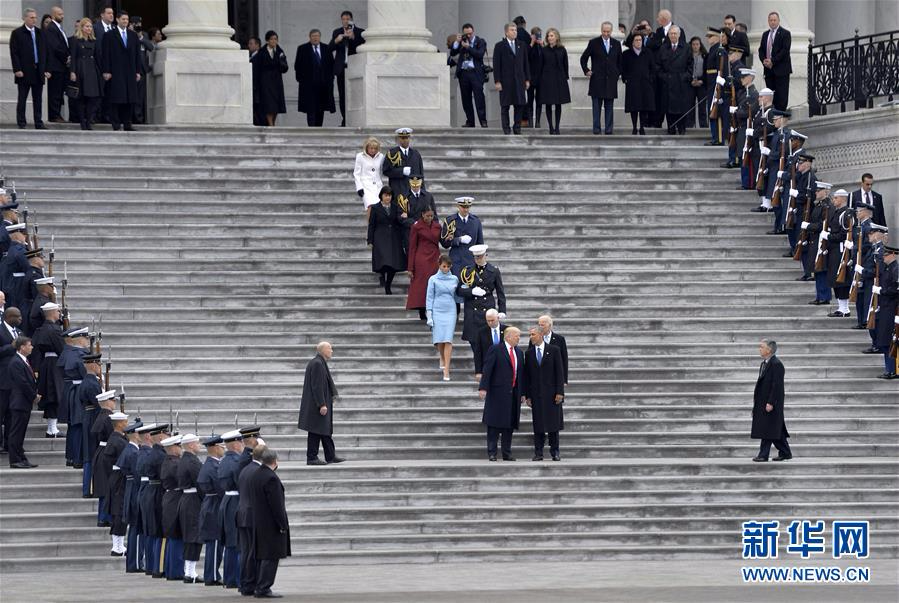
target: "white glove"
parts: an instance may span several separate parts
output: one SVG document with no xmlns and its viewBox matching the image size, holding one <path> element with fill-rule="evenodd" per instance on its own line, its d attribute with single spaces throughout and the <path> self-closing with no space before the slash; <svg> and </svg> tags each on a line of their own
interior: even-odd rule
<svg viewBox="0 0 899 603">
<path fill-rule="evenodd" d="M 735 128 L 731 127 L 730 129 L 729 127 L 729 132 L 732 133 L 736 132 L 738 130 Z"/>
<path fill-rule="evenodd" d="M 410 176 L 411 172 L 411 167 L 408 166 L 403 168 L 403 175 L 406 176 Z"/>
<path fill-rule="evenodd" d="M 736 113 L 738 108 L 734 106 L 730 106 L 729 109 L 730 114 L 734 114 Z"/>
<path fill-rule="evenodd" d="M 755 136 L 754 135 L 754 128 L 747 128 L 745 133 L 747 137 Z"/>
<path fill-rule="evenodd" d="M 819 235 L 819 241 L 823 241 L 828 239 L 829 235 L 829 233 L 825 231 L 822 231 Z"/>
<path fill-rule="evenodd" d="M 850 240 L 845 242 L 845 249 L 852 250 L 854 247 L 854 242 Z"/>
<path fill-rule="evenodd" d="M 469 235 L 464 235 L 460 237 L 460 241 L 461 243 L 466 245 L 472 242 L 472 237 Z"/>
<path fill-rule="evenodd" d="M 855 273 L 861 275 L 864 273 L 864 267 L 860 265 L 856 264 L 854 268 Z"/>
<path fill-rule="evenodd" d="M 761 147 L 760 145 L 760 151 L 761 155 L 766 156 L 770 155 L 770 148 L 767 147 L 762 145 Z"/>
<path fill-rule="evenodd" d="M 806 230 L 810 225 L 810 223 L 808 222 L 803 221 L 801 224 L 801 228 L 802 230 Z"/>
<path fill-rule="evenodd" d="M 486 295 L 486 291 L 482 288 L 478 286 L 475 286 L 471 291 L 474 296 L 478 297 L 482 297 Z"/>
<path fill-rule="evenodd" d="M 796 189 L 791 188 L 789 191 L 789 196 L 793 198 L 794 198 L 798 197 L 799 191 Z"/>
<path fill-rule="evenodd" d="M 260 446 L 265 446 L 266 444 L 264 440 L 260 437 L 258 438 L 257 439 L 257 444 Z"/>
<path fill-rule="evenodd" d="M 507 316 L 506 313 L 502 312 L 498 313 L 498 319 L 501 320 L 505 320 Z"/>
<path fill-rule="evenodd" d="M 427 326 L 429 327 L 433 327 L 434 325 L 433 320 L 430 318 L 428 318 L 426 322 Z"/>
<path fill-rule="evenodd" d="M 894 323 L 897 324 L 899 324 L 899 315 L 897 315 L 894 319 Z"/>
<path fill-rule="evenodd" d="M 777 171 L 777 178 L 781 178 L 782 179 L 786 173 L 786 172 L 782 170 L 778 170 L 780 171 Z"/>
<path fill-rule="evenodd" d="M 722 85 L 722 86 L 726 84 L 726 80 L 722 77 L 719 74 L 716 78 L 716 84 L 718 85 Z"/>
<path fill-rule="evenodd" d="M 877 286 L 872 286 L 872 293 L 875 294 L 879 295 L 881 292 L 881 287 Z"/>
</svg>

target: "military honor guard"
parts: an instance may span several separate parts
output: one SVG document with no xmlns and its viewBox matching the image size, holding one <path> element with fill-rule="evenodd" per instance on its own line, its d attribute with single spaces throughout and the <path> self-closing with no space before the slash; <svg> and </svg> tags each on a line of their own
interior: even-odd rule
<svg viewBox="0 0 899 603">
<path fill-rule="evenodd" d="M 29 265 L 22 283 L 22 299 L 19 307 L 22 313 L 23 319 L 23 329 L 30 338 L 34 332 L 34 327 L 31 326 L 30 319 L 34 302 L 38 294 L 38 282 L 46 286 L 48 284 L 52 285 L 53 277 L 45 277 L 44 270 L 43 248 L 36 248 L 26 251 L 26 259 Z"/>
<path fill-rule="evenodd" d="M 831 300 L 831 291 L 827 281 L 827 245 L 822 236 L 826 227 L 827 218 L 831 210 L 832 200 L 830 193 L 832 184 L 816 180 L 816 195 L 808 221 L 801 222 L 801 229 L 806 231 L 806 237 L 807 246 L 806 250 L 805 271 L 811 270 L 814 274 L 816 293 L 816 297 L 808 305 L 822 305 L 829 304 Z"/>
<path fill-rule="evenodd" d="M 32 340 L 34 349 L 29 360 L 32 367 L 36 370 L 38 377 L 38 393 L 42 395 L 38 406 L 47 422 L 46 438 L 63 438 L 67 435 L 59 431 L 58 426 L 63 381 L 62 372 L 56 363 L 65 345 L 61 327 L 58 323 L 60 307 L 51 301 L 40 306 L 41 314 L 47 318 L 32 335 Z"/>
<path fill-rule="evenodd" d="M 36 332 L 45 321 L 45 315 L 42 309 L 47 303 L 53 303 L 55 298 L 54 289 L 55 277 L 44 277 L 35 280 L 36 293 L 30 311 L 28 325 L 32 334 Z"/>
<path fill-rule="evenodd" d="M 91 487 L 91 494 L 98 498 L 98 527 L 110 527 L 112 519 L 107 510 L 106 499 L 112 469 L 118 454 L 113 455 L 106 450 L 110 437 L 116 429 L 110 417 L 115 411 L 115 389 L 99 393 L 96 397 L 99 407 L 99 411 L 90 429 L 91 434 L 97 440 L 97 447 L 92 458 Z M 124 438 L 119 443 L 123 443 Z"/>
<path fill-rule="evenodd" d="M 895 245 L 884 245 L 880 277 L 872 288 L 872 295 L 878 295 L 878 302 L 875 314 L 875 345 L 883 354 L 885 370 L 880 378 L 890 380 L 897 379 L 897 367 L 899 360 L 891 355 L 891 346 L 899 345 L 899 341 L 894 341 L 899 323 L 899 264 L 896 259 L 899 255 L 899 248 Z"/>
<path fill-rule="evenodd" d="M 65 345 L 57 363 L 62 372 L 63 382 L 62 403 L 66 409 L 65 414 L 69 421 L 66 436 L 66 462 L 67 466 L 83 465 L 82 447 L 83 429 L 80 423 L 75 420 L 80 417 L 80 406 L 76 400 L 76 386 L 80 384 L 86 374 L 82 359 L 88 352 L 89 340 L 87 327 L 73 327 L 62 333 L 65 340 Z M 93 426 L 89 424 L 88 429 Z"/>
<path fill-rule="evenodd" d="M 785 371 L 784 366 L 776 355 L 777 345 L 774 340 L 764 339 L 759 346 L 759 354 L 763 358 L 754 392 L 751 438 L 761 440 L 759 453 L 752 460 L 756 462 L 768 462 L 772 443 L 780 453 L 772 460 L 777 461 L 789 460 L 793 457 L 788 441 L 789 436 L 784 418 L 784 381 Z"/>
<path fill-rule="evenodd" d="M 848 192 L 842 188 L 833 193 L 833 207 L 828 217 L 827 228 L 820 236 L 823 243 L 826 243 L 828 251 L 827 260 L 827 270 L 828 286 L 832 289 L 839 307 L 827 316 L 837 318 L 850 317 L 849 298 L 851 284 L 847 258 L 849 257 L 854 246 L 851 235 L 853 224 L 853 218 L 848 206 Z"/>
<path fill-rule="evenodd" d="M 73 444 L 81 450 L 83 460 L 82 489 L 82 494 L 84 498 L 96 496 L 93 490 L 93 471 L 95 458 L 99 444 L 98 434 L 93 432 L 93 426 L 100 412 L 100 396 L 103 392 L 101 381 L 101 354 L 87 354 L 81 357 L 85 372 L 85 376 L 79 384 L 75 386 L 73 401 L 81 413 L 69 418 L 69 429 L 76 427 L 81 432 L 80 441 Z"/>
<path fill-rule="evenodd" d="M 772 137 L 772 142 L 767 159 L 769 166 L 767 173 L 765 188 L 765 196 L 774 209 L 775 219 L 773 230 L 769 234 L 784 234 L 784 204 L 785 198 L 783 194 L 784 178 L 787 174 L 787 160 L 791 152 L 791 140 L 792 130 L 787 126 L 791 113 L 772 109 L 768 114 L 776 130 Z"/>
<path fill-rule="evenodd" d="M 767 88 L 763 88 L 759 92 L 757 109 L 752 122 L 752 132 L 746 136 L 749 143 L 750 163 L 754 170 L 748 182 L 749 188 L 757 190 L 760 204 L 750 211 L 754 212 L 768 212 L 773 211 L 770 201 L 765 195 L 765 187 L 770 157 L 770 149 L 774 132 L 773 124 L 769 120 L 769 112 L 773 97 L 773 91 Z"/>
<path fill-rule="evenodd" d="M 542 461 L 544 457 L 544 444 L 548 433 L 551 457 L 555 461 L 560 461 L 559 432 L 564 429 L 562 406 L 564 399 L 564 375 L 561 354 L 558 348 L 544 341 L 542 331 L 538 326 L 529 330 L 530 344 L 524 356 L 521 392 L 527 406 L 531 408 L 534 437 L 534 454 L 533 461 Z"/>
<path fill-rule="evenodd" d="M 857 202 L 855 207 L 856 217 L 851 235 L 856 248 L 849 254 L 852 265 L 849 275 L 851 282 L 849 295 L 850 303 L 854 302 L 856 307 L 856 324 L 851 328 L 861 330 L 866 329 L 866 309 L 863 305 L 865 296 L 862 288 L 864 284 L 864 262 L 865 256 L 870 254 L 871 244 L 869 237 L 872 226 L 878 226 L 872 222 L 873 207 L 865 202 Z"/>
<path fill-rule="evenodd" d="M 467 265 L 459 273 L 459 282 L 456 294 L 464 300 L 464 318 L 462 339 L 471 345 L 473 352 L 477 344 L 478 331 L 487 324 L 485 314 L 490 308 L 496 308 L 500 320 L 506 319 L 506 300 L 500 269 L 487 261 L 487 255 L 488 245 L 473 245 L 470 249 L 475 261 Z"/>
<path fill-rule="evenodd" d="M 144 520 L 141 509 L 141 498 L 147 483 L 147 464 L 151 457 L 153 442 L 150 432 L 158 426 L 154 423 L 141 425 L 134 430 L 137 435 L 138 452 L 134 465 L 134 485 L 129 492 L 128 507 L 128 520 L 129 526 L 126 545 L 126 573 L 148 573 L 149 561 L 147 554 L 147 537 L 144 531 Z"/>
<path fill-rule="evenodd" d="M 160 477 L 161 485 L 164 491 L 161 501 L 161 512 L 163 543 L 163 552 L 161 558 L 161 567 L 166 580 L 183 580 L 184 558 L 183 542 L 180 530 L 178 511 L 179 500 L 182 494 L 178 487 L 178 466 L 182 454 L 181 441 L 182 435 L 173 435 L 160 442 L 165 450 L 166 456 L 160 468 Z"/>
<path fill-rule="evenodd" d="M 161 468 L 167 456 L 165 449 L 161 443 L 168 438 L 168 424 L 162 424 L 149 429 L 149 434 L 152 445 L 151 450 L 144 463 L 141 478 L 143 486 L 139 496 L 139 504 L 141 511 L 142 529 L 145 539 L 145 548 L 146 562 L 145 573 L 155 578 L 164 578 L 164 564 L 165 545 L 162 526 L 162 499 L 164 492 L 160 478 Z"/>
<path fill-rule="evenodd" d="M 16 223 L 5 227 L 10 239 L 10 243 L 6 254 L 0 261 L 0 288 L 6 296 L 6 306 L 20 308 L 24 301 L 24 290 L 23 286 L 29 266 L 26 256 L 27 248 L 27 227 L 25 223 Z"/>
<path fill-rule="evenodd" d="M 421 154 L 415 149 L 411 147 L 412 128 L 402 127 L 395 130 L 397 145 L 388 150 L 382 165 L 382 172 L 388 179 L 388 185 L 395 195 L 402 194 L 408 196 L 410 189 L 409 181 L 413 173 L 423 177 L 425 173 Z"/>
<path fill-rule="evenodd" d="M 516 461 L 511 452 L 511 445 L 513 430 L 518 429 L 520 422 L 520 408 L 522 400 L 521 386 L 524 357 L 522 353 L 517 347 L 520 339 L 520 329 L 510 326 L 505 329 L 503 342 L 491 347 L 484 359 L 483 371 L 479 386 L 479 396 L 484 402 L 482 421 L 487 427 L 487 453 L 489 461 L 497 461 L 497 442 L 501 439 L 501 453 L 503 461 Z"/>
<path fill-rule="evenodd" d="M 178 504 L 178 518 L 179 530 L 184 546 L 184 553 L 183 582 L 188 583 L 197 583 L 201 581 L 197 573 L 196 567 L 201 555 L 203 542 L 200 532 L 200 516 L 202 501 L 202 495 L 198 489 L 198 479 L 202 464 L 197 456 L 201 446 L 199 436 L 190 433 L 183 435 L 181 441 L 182 455 L 178 463 L 177 472 L 178 489 L 182 491 Z"/>
<path fill-rule="evenodd" d="M 868 354 L 874 354 L 879 353 L 879 349 L 876 345 L 876 309 L 873 305 L 873 289 L 875 281 L 879 280 L 879 274 L 883 259 L 884 241 L 889 232 L 887 227 L 877 224 L 872 224 L 868 231 L 868 245 L 864 252 L 861 266 L 856 265 L 856 271 L 860 277 L 857 294 L 858 324 L 868 330 L 872 345 L 861 352 Z"/>
<path fill-rule="evenodd" d="M 470 247 L 474 245 L 483 245 L 484 241 L 482 226 L 480 221 L 475 215 L 471 214 L 471 207 L 474 202 L 474 197 L 463 196 L 455 199 L 458 208 L 456 213 L 445 218 L 441 225 L 440 245 L 449 251 L 449 256 L 452 261 L 453 273 L 459 277 L 459 271 L 473 262 L 473 256 L 470 251 Z"/>
<path fill-rule="evenodd" d="M 134 483 L 134 466 L 139 450 L 135 429 L 142 424 L 138 420 L 128 425 L 128 415 L 121 412 L 114 412 L 109 418 L 114 428 L 103 451 L 104 457 L 108 456 L 114 460 L 107 481 L 107 489 L 105 497 L 106 511 L 111 518 L 110 532 L 112 539 L 111 556 L 124 557 L 126 553 L 125 545 L 128 527 L 128 515 L 127 502 Z"/>
<path fill-rule="evenodd" d="M 726 73 L 727 53 L 726 49 L 721 42 L 721 29 L 711 27 L 707 29 L 706 38 L 709 49 L 704 61 L 705 87 L 710 92 L 708 108 L 710 117 L 709 122 L 711 133 L 711 140 L 704 144 L 714 146 L 722 146 L 726 137 L 725 117 L 723 103 L 723 88 L 726 83 L 724 75 Z"/>
<path fill-rule="evenodd" d="M 739 149 L 737 145 L 739 117 L 738 119 L 740 93 L 743 87 L 742 82 L 741 71 L 746 67 L 742 61 L 742 57 L 745 50 L 733 44 L 727 46 L 728 56 L 727 71 L 725 77 L 725 84 L 721 89 L 721 97 L 723 101 L 718 112 L 719 121 L 723 115 L 727 122 L 721 127 L 726 134 L 725 139 L 728 149 L 728 162 L 721 167 L 730 168 L 739 168 L 740 164 L 738 156 Z"/>
<path fill-rule="evenodd" d="M 213 434 L 202 441 L 206 449 L 207 456 L 201 468 L 197 478 L 197 487 L 202 496 L 199 521 L 200 538 L 205 543 L 204 570 L 204 582 L 206 586 L 223 586 L 221 571 L 221 567 L 223 555 L 223 546 L 220 536 L 220 520 L 219 516 L 221 503 L 225 493 L 221 488 L 218 476 L 220 464 L 225 453 L 225 445 L 221 436 Z"/>
<path fill-rule="evenodd" d="M 240 470 L 240 461 L 244 446 L 241 432 L 235 429 L 222 434 L 222 440 L 226 451 L 220 463 L 217 477 L 219 490 L 223 492 L 219 515 L 220 535 L 219 539 L 223 547 L 223 565 L 222 578 L 225 588 L 238 588 L 240 579 L 239 537 L 236 518 L 239 501 L 238 481 Z"/>
<path fill-rule="evenodd" d="M 752 129 L 752 121 L 758 107 L 758 92 L 753 84 L 756 74 L 752 69 L 742 68 L 739 73 L 741 86 L 737 91 L 737 110 L 735 114 L 737 130 L 736 143 L 735 147 L 738 153 L 735 158 L 741 169 L 741 188 L 749 190 L 754 184 L 753 179 L 755 172 L 751 157 L 749 137 L 754 133 Z"/>
</svg>

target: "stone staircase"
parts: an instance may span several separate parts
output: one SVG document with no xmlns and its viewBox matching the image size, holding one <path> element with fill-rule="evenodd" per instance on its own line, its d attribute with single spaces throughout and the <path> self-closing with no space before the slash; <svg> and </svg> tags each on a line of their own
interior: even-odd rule
<svg viewBox="0 0 899 603">
<path fill-rule="evenodd" d="M 165 423 L 173 407 L 183 431 L 218 432 L 256 420 L 280 455 L 292 523 L 293 563 L 351 563 L 479 560 L 739 557 L 741 521 L 752 519 L 871 519 L 875 555 L 899 556 L 899 387 L 878 379 L 880 358 L 860 355 L 868 337 L 806 302 L 814 296 L 778 237 L 765 236 L 771 218 L 750 212 L 755 194 L 736 191 L 736 174 L 718 168 L 721 150 L 702 146 L 699 137 L 562 135 L 507 137 L 482 132 L 422 131 L 415 136 L 441 216 L 454 210 L 452 198 L 470 193 L 507 288 L 509 323 L 528 328 L 547 310 L 569 342 L 571 369 L 561 463 L 532 463 L 528 409 L 513 444 L 519 463 L 488 463 L 469 346 L 457 341 L 452 382 L 443 383 L 427 330 L 404 306 L 406 277 L 398 277 L 394 297 L 383 296 L 371 271 L 361 204 L 351 190 L 352 159 L 364 135 L 356 130 L 148 129 L 135 133 L 0 130 L 0 170 L 27 194 L 46 248 L 55 234 L 58 276 L 67 260 L 73 325 L 102 315 L 105 348 L 113 354 L 113 388 L 126 384 L 129 411 Z M 36 412 L 25 444 L 38 468 L 27 472 L 0 468 L 0 569 L 113 567 L 105 531 L 95 527 L 95 501 L 80 498 L 80 472 L 63 467 L 62 443 L 42 438 L 43 424 Z M 332 372 L 342 395 L 336 411 L 336 444 L 349 463 L 325 468 L 305 467 L 305 434 L 295 429 L 303 367 L 321 338 L 335 344 Z M 752 464 L 757 442 L 748 438 L 759 338 L 775 337 L 787 370 L 787 417 L 796 459 L 786 464 Z"/>
</svg>

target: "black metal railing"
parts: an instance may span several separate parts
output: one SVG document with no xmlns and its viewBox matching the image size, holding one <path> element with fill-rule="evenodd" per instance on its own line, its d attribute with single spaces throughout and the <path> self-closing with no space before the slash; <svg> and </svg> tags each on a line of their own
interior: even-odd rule
<svg viewBox="0 0 899 603">
<path fill-rule="evenodd" d="M 886 101 L 892 101 L 899 92 L 899 30 L 859 37 L 857 28 L 853 38 L 817 45 L 809 44 L 808 59 L 808 99 L 810 116 L 827 114 L 829 105 L 834 110 L 839 106 L 839 112 L 847 112 L 847 105 L 853 105 L 854 110 L 873 107 L 875 99 L 882 98 Z"/>
</svg>

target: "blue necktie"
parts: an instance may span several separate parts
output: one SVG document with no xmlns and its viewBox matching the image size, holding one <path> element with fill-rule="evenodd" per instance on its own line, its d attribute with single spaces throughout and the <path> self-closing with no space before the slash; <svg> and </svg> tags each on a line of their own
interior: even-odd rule
<svg viewBox="0 0 899 603">
<path fill-rule="evenodd" d="M 33 28 L 30 32 L 31 34 L 33 45 L 34 63 L 37 64 L 39 63 L 38 50 L 36 39 L 36 32 Z"/>
<path fill-rule="evenodd" d="M 604 44 L 607 55 L 609 52 L 610 44 L 608 40 L 604 40 Z"/>
<path fill-rule="evenodd" d="M 539 348 L 536 348 L 536 354 L 538 366 L 543 364 L 542 363 L 542 355 L 541 348 L 537 347 Z"/>
<path fill-rule="evenodd" d="M 498 331 L 495 329 L 492 330 L 493 336 L 493 341 L 494 345 L 498 344 L 499 342 L 499 338 Z"/>
<path fill-rule="evenodd" d="M 122 38 L 123 44 L 127 49 L 127 32 L 123 30 L 122 33 Z"/>
</svg>

